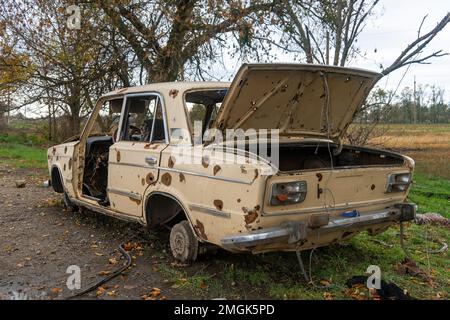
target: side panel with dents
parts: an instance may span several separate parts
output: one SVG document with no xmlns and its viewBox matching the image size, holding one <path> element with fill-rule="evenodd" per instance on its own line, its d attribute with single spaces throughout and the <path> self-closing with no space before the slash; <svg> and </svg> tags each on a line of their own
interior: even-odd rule
<svg viewBox="0 0 450 320">
<path fill-rule="evenodd" d="M 142 142 L 121 141 L 116 143 L 110 147 L 109 155 L 108 190 L 108 195 L 112 209 L 141 219 L 143 218 L 144 194 L 148 188 L 153 189 L 155 183 L 158 178 L 158 171 L 157 166 L 159 161 L 161 150 L 165 148 L 166 144 L 155 143 L 151 144 Z M 147 156 L 154 158 L 156 162 L 154 166 L 150 165 L 146 161 Z"/>
<path fill-rule="evenodd" d="M 255 167 L 249 164 L 243 166 L 217 163 L 214 158 L 207 158 L 197 159 L 195 164 L 181 163 L 172 152 L 174 147 L 170 146 L 162 152 L 159 177 L 154 189 L 147 190 L 145 198 L 153 191 L 162 192 L 174 197 L 180 202 L 187 212 L 188 217 L 198 237 L 204 241 L 219 245 L 220 239 L 229 234 L 244 232 L 252 229 L 250 224 L 259 219 L 260 213 L 260 205 L 264 191 L 265 180 L 256 171 Z"/>
<path fill-rule="evenodd" d="M 68 143 L 62 144 L 49 148 L 47 152 L 48 165 L 50 176 L 53 168 L 56 167 L 58 168 L 61 175 L 63 185 L 65 190 L 69 195 L 71 197 L 75 197 L 75 190 L 73 184 L 73 174 L 75 165 L 74 158 L 74 153 L 78 142 L 72 142 Z"/>
</svg>

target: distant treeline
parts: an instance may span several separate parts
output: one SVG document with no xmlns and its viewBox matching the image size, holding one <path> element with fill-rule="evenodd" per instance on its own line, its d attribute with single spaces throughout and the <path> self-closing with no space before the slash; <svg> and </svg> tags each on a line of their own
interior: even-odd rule
<svg viewBox="0 0 450 320">
<path fill-rule="evenodd" d="M 416 89 L 406 87 L 398 94 L 378 88 L 373 91 L 362 110 L 357 114 L 356 122 L 366 122 L 371 123 L 375 122 L 388 123 L 399 123 L 442 124 L 450 123 L 450 103 L 444 101 L 444 89 L 434 85 L 418 85 Z"/>
</svg>

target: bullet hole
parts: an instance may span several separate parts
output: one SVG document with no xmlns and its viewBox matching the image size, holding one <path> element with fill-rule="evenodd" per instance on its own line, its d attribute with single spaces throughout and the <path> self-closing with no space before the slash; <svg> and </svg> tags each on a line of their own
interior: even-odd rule
<svg viewBox="0 0 450 320">
<path fill-rule="evenodd" d="M 323 177 L 324 176 L 320 173 L 317 173 L 316 176 L 317 177 L 319 182 L 322 181 Z"/>
<path fill-rule="evenodd" d="M 203 156 L 202 159 L 202 165 L 205 169 L 206 168 L 209 166 L 210 160 L 208 156 Z"/>
<path fill-rule="evenodd" d="M 155 179 L 153 174 L 151 172 L 149 173 L 148 173 L 145 179 L 145 180 L 147 184 L 151 184 L 153 183 Z"/>
<path fill-rule="evenodd" d="M 219 210 L 222 210 L 223 208 L 223 201 L 216 199 L 215 201 L 214 199 L 214 203 L 213 201 L 215 207 Z"/>
<path fill-rule="evenodd" d="M 168 166 L 169 168 L 173 168 L 175 163 L 175 159 L 171 156 L 170 155 L 168 162 Z"/>
<path fill-rule="evenodd" d="M 196 224 L 195 228 L 197 229 L 199 234 L 202 239 L 207 240 L 207 235 L 206 237 L 205 229 L 203 223 L 202 223 L 198 220 L 196 220 Z"/>
<path fill-rule="evenodd" d="M 172 179 L 171 175 L 168 173 L 164 173 L 161 178 L 161 181 L 164 185 L 169 186 L 171 185 L 171 181 Z"/>
</svg>

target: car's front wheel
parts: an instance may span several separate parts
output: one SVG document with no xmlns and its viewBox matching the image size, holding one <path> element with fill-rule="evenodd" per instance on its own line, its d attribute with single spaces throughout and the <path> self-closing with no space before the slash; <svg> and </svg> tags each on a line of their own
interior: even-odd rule
<svg viewBox="0 0 450 320">
<path fill-rule="evenodd" d="M 188 221 L 184 220 L 179 223 L 173 226 L 170 233 L 170 245 L 172 253 L 174 258 L 184 263 L 189 263 L 195 261 L 197 257 L 199 244 L 197 239 Z"/>
</svg>

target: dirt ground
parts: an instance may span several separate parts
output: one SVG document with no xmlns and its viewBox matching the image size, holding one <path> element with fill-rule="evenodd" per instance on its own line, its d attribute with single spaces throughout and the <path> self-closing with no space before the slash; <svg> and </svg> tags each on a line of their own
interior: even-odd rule
<svg viewBox="0 0 450 320">
<path fill-rule="evenodd" d="M 161 264 L 174 265 L 167 242 L 168 233 L 162 231 L 151 235 L 144 227 L 137 224 L 128 223 L 89 212 L 76 213 L 65 211 L 61 201 L 61 196 L 54 193 L 51 187 L 46 189 L 43 184 L 47 177 L 45 172 L 37 169 L 24 171 L 0 165 L 0 299 L 65 299 L 76 292 L 68 289 L 66 285 L 67 277 L 66 270 L 71 264 L 81 267 L 81 281 L 82 289 L 101 279 L 125 263 L 118 249 L 120 244 L 129 243 L 133 262 L 132 266 L 125 272 L 97 290 L 83 296 L 82 299 L 142 299 L 143 294 L 153 299 L 183 299 L 182 294 L 157 270 Z M 205 267 L 201 262 L 186 268 L 189 274 L 195 273 L 197 268 Z M 26 188 L 17 188 L 14 182 L 19 179 L 26 179 Z M 183 298 L 196 298 L 190 296 Z"/>
</svg>

